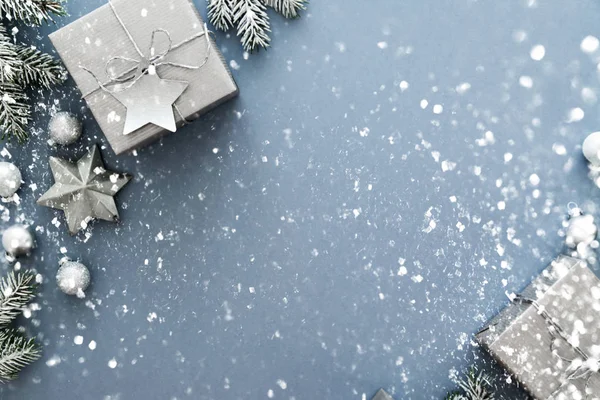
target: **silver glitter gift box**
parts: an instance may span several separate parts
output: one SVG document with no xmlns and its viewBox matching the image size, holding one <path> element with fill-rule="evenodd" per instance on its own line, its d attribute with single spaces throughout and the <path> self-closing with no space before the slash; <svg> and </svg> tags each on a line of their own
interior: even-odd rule
<svg viewBox="0 0 600 400">
<path fill-rule="evenodd" d="M 561 256 L 553 261 L 536 279 L 519 294 L 511 296 L 511 303 L 489 322 L 486 327 L 476 334 L 477 341 L 481 344 L 512 374 L 535 399 L 572 400 L 576 399 L 585 400 L 600 399 L 600 375 L 598 371 L 600 355 L 600 281 L 582 260 Z"/>
<path fill-rule="evenodd" d="M 191 0 L 164 0 L 156 1 L 134 0 L 112 0 L 105 5 L 50 35 L 51 40 L 86 101 L 94 116 L 115 152 L 119 154 L 149 144 L 170 131 L 150 123 L 126 135 L 124 131 L 128 108 L 102 87 L 121 89 L 128 83 L 116 82 L 114 78 L 132 81 L 147 70 L 154 59 L 157 74 L 161 79 L 188 83 L 187 87 L 172 106 L 178 126 L 201 115 L 238 94 L 238 88 L 219 50 L 209 34 L 204 35 L 205 25 Z"/>
</svg>

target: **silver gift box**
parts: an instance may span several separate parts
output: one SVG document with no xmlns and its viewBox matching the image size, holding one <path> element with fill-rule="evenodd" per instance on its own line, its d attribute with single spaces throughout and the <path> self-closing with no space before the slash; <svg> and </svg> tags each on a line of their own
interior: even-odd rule
<svg viewBox="0 0 600 400">
<path fill-rule="evenodd" d="M 572 400 L 577 399 L 585 400 L 600 399 L 600 374 L 597 370 L 600 353 L 600 281 L 584 261 L 562 255 L 554 261 L 481 331 L 476 334 L 477 341 L 493 355 L 518 381 L 536 399 Z M 522 300 L 529 299 L 535 303 Z"/>
<path fill-rule="evenodd" d="M 149 144 L 169 132 L 150 123 L 128 135 L 122 135 L 127 109 L 110 94 L 98 88 L 98 82 L 81 67 L 89 68 L 103 84 L 108 82 L 107 63 L 113 57 L 139 58 L 132 40 L 144 51 L 149 50 L 152 42 L 152 32 L 158 29 L 168 32 L 172 44 L 178 44 L 203 31 L 205 25 L 191 0 L 163 0 L 150 2 L 143 0 L 112 0 L 113 10 L 108 3 L 50 35 L 51 40 L 86 101 L 93 114 L 113 149 L 118 154 Z M 177 49 L 173 49 L 166 55 L 165 60 L 174 63 L 193 66 L 201 64 L 208 54 L 207 63 L 200 68 L 193 70 L 170 65 L 158 66 L 157 71 L 160 78 L 189 82 L 188 87 L 175 103 L 185 120 L 194 119 L 238 94 L 238 88 L 219 50 L 211 37 L 211 48 L 209 53 L 206 38 L 202 37 L 190 41 Z M 169 40 L 165 34 L 157 34 L 153 43 L 154 51 L 159 53 L 168 48 Z M 109 71 L 117 75 L 132 67 L 127 62 L 117 63 L 113 62 Z M 130 39 L 118 20 L 116 12 L 131 35 Z M 178 117 L 178 127 L 184 123 L 182 119 Z"/>
</svg>

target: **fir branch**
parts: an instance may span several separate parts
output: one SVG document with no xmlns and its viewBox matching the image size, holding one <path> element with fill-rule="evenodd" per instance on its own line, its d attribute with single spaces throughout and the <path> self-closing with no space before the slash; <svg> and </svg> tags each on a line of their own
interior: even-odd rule
<svg viewBox="0 0 600 400">
<path fill-rule="evenodd" d="M 309 0 L 263 0 L 266 5 L 276 9 L 274 10 L 281 14 L 286 18 L 291 19 L 296 18 L 300 16 L 299 12 L 305 10 Z"/>
<path fill-rule="evenodd" d="M 458 381 L 458 385 L 461 390 L 450 393 L 446 396 L 446 400 L 494 400 L 494 395 L 490 390 L 490 378 L 482 372 L 477 373 L 473 367 L 467 374 L 465 379 L 461 379 Z"/>
<path fill-rule="evenodd" d="M 467 375 L 466 380 L 461 380 L 459 383 L 459 387 L 464 391 L 466 395 L 469 400 L 493 400 L 494 398 L 493 394 L 489 390 L 490 383 L 488 376 L 483 373 L 483 371 L 476 373 L 475 369 L 471 369 Z"/>
<path fill-rule="evenodd" d="M 245 51 L 252 52 L 260 47 L 269 48 L 270 38 L 268 35 L 270 28 L 269 18 L 267 14 L 265 5 L 259 0 L 237 0 L 234 10 L 234 20 L 237 26 L 237 34 L 240 38 Z"/>
<path fill-rule="evenodd" d="M 445 400 L 469 400 L 464 395 L 458 392 L 454 392 L 446 396 Z"/>
<path fill-rule="evenodd" d="M 53 22 L 53 16 L 62 16 L 66 15 L 66 11 L 63 6 L 63 0 L 0 0 L 0 19 L 17 20 L 28 24 L 39 25 L 44 22 Z"/>
<path fill-rule="evenodd" d="M 216 28 L 221 30 L 226 31 L 233 26 L 233 7 L 232 0 L 208 0 L 208 5 L 207 9 L 209 18 L 211 22 Z"/>
<path fill-rule="evenodd" d="M 11 272 L 8 276 L 0 280 L 0 326 L 5 326 L 20 314 L 22 309 L 35 297 L 35 290 L 36 286 L 34 280 L 35 276 L 31 273 L 17 273 Z"/>
<path fill-rule="evenodd" d="M 0 83 L 5 82 L 11 82 L 14 78 L 16 73 L 20 68 L 21 63 L 17 54 L 15 45 L 11 41 L 4 26 L 0 24 Z"/>
<path fill-rule="evenodd" d="M 19 72 L 17 76 L 18 82 L 21 86 L 26 87 L 33 85 L 38 85 L 47 88 L 60 83 L 64 82 L 65 72 L 61 65 L 51 56 L 40 51 L 33 47 L 19 46 L 17 49 L 17 55 L 21 63 Z"/>
<path fill-rule="evenodd" d="M 27 339 L 16 331 L 11 329 L 0 330 L 0 383 L 5 383 L 16 378 L 18 373 L 26 366 L 40 358 L 41 354 L 41 350 L 34 339 Z"/>
</svg>

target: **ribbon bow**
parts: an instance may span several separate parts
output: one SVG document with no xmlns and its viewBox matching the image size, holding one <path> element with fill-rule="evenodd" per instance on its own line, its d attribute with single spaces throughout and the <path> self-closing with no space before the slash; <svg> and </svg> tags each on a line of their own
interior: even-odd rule
<svg viewBox="0 0 600 400">
<path fill-rule="evenodd" d="M 113 56 L 105 63 L 105 72 L 109 82 L 104 83 L 89 69 L 83 65 L 79 67 L 89 73 L 97 82 L 99 87 L 85 94 L 81 97 L 85 98 L 99 90 L 103 90 L 111 94 L 124 91 L 130 88 L 145 75 L 150 74 L 156 74 L 157 67 L 167 65 L 192 70 L 196 70 L 201 68 L 208 62 L 212 46 L 209 35 L 214 33 L 209 31 L 206 24 L 204 24 L 204 30 L 193 35 L 177 44 L 174 44 L 170 34 L 166 29 L 156 29 L 152 31 L 151 40 L 148 49 L 145 53 L 141 50 L 119 15 L 112 2 L 109 0 L 109 4 L 116 18 L 134 47 L 138 55 L 138 59 L 124 56 Z M 189 65 L 165 60 L 168 54 L 186 44 L 201 37 L 205 35 L 207 48 L 206 55 L 203 60 L 199 65 Z M 163 34 L 166 38 L 168 42 L 168 47 L 156 55 L 155 42 L 158 34 Z M 113 72 L 118 69 L 114 64 L 118 62 L 132 63 L 131 67 L 120 73 Z M 172 105 L 184 122 L 188 122 L 175 104 Z M 120 88 L 113 90 L 109 89 L 108 85 L 120 84 Z"/>
</svg>

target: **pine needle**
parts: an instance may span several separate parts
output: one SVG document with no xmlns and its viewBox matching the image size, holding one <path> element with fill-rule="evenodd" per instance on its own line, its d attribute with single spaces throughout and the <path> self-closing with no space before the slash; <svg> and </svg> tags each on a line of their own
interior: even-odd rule
<svg viewBox="0 0 600 400">
<path fill-rule="evenodd" d="M 462 394 L 457 392 L 455 392 L 448 395 L 445 400 L 470 400 Z"/>
<path fill-rule="evenodd" d="M 5 383 L 16 378 L 18 373 L 26 366 L 40 358 L 41 354 L 41 350 L 34 339 L 30 339 L 26 338 L 14 330 L 10 329 L 0 330 L 0 383 Z"/>
<path fill-rule="evenodd" d="M 20 84 L 25 87 L 32 85 L 38 85 L 47 88 L 60 83 L 64 81 L 65 72 L 59 63 L 53 57 L 38 50 L 32 47 L 19 46 L 17 50 L 17 56 L 21 62 L 18 78 Z"/>
<path fill-rule="evenodd" d="M 466 380 L 462 380 L 459 382 L 459 386 L 465 393 L 467 400 L 494 400 L 494 396 L 489 390 L 490 382 L 488 376 L 483 373 L 483 371 L 476 373 L 475 369 L 471 369 L 467 375 Z"/>
<path fill-rule="evenodd" d="M 20 61 L 16 52 L 16 49 L 7 34 L 4 26 L 0 25 L 0 82 L 11 82 L 15 77 L 17 72 L 20 68 Z"/>
<path fill-rule="evenodd" d="M 35 296 L 35 276 L 31 273 L 18 273 L 10 272 L 8 276 L 0 280 L 0 326 L 6 326 L 20 314 L 22 310 Z"/>
<path fill-rule="evenodd" d="M 211 22 L 216 28 L 221 30 L 226 31 L 233 26 L 233 7 L 232 0 L 208 0 L 208 5 L 207 9 L 209 18 Z"/>
<path fill-rule="evenodd" d="M 268 34 L 270 31 L 270 24 L 265 5 L 259 0 L 237 0 L 234 10 L 234 20 L 237 26 L 237 34 L 240 38 L 242 44 L 245 51 L 251 52 L 261 47 L 267 49 L 270 44 L 270 38 Z"/>
<path fill-rule="evenodd" d="M 306 5 L 308 4 L 308 0 L 263 0 L 267 6 L 274 8 L 277 12 L 281 14 L 286 18 L 291 19 L 296 18 L 300 16 L 300 11 L 306 10 Z"/>
<path fill-rule="evenodd" d="M 40 25 L 41 23 L 53 21 L 53 15 L 58 16 L 62 16 L 66 15 L 62 0 L 0 0 L 0 19 L 17 20 L 34 25 Z"/>
</svg>

